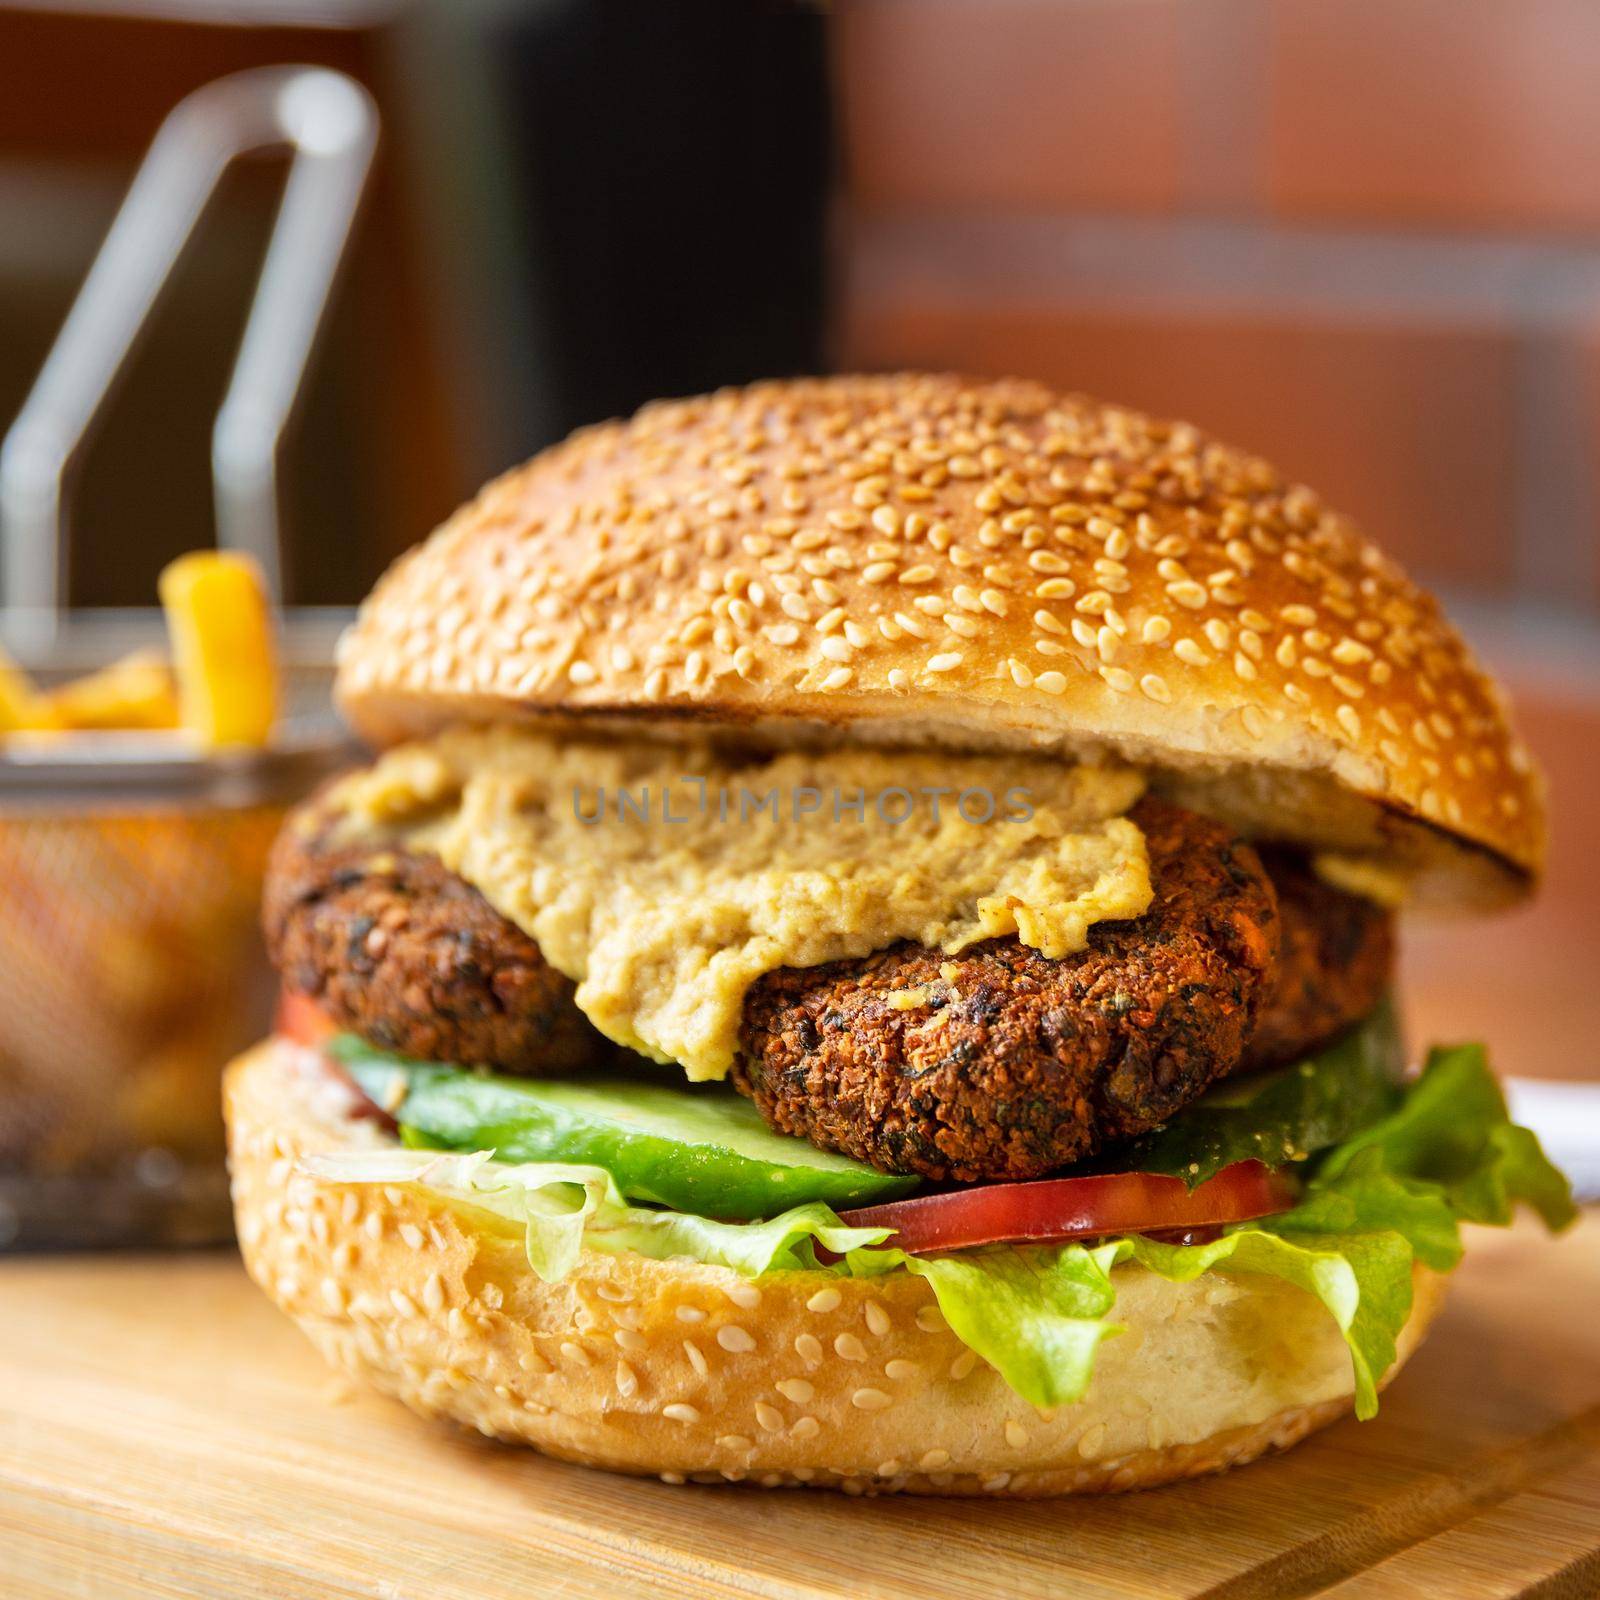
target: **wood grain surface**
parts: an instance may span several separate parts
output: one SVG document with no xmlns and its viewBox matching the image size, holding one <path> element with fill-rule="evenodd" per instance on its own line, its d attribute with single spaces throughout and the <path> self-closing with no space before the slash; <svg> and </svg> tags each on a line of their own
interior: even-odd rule
<svg viewBox="0 0 1600 1600">
<path fill-rule="evenodd" d="M 634 1596 L 988 1600 L 1038 1596 L 1274 1600 L 1297 1596 L 1576 1600 L 1600 1596 L 1600 1216 L 1555 1242 L 1527 1223 L 1508 1235 L 1478 1232 L 1443 1319 L 1371 1424 L 1342 1423 L 1287 1454 L 1223 1477 L 1117 1499 L 1020 1503 L 848 1498 L 827 1493 L 676 1487 L 588 1472 L 434 1427 L 334 1376 L 253 1288 L 232 1256 L 15 1259 L 0 1263 L 0 1595 L 7 1600 L 143 1597 L 426 1600 Z"/>
</svg>

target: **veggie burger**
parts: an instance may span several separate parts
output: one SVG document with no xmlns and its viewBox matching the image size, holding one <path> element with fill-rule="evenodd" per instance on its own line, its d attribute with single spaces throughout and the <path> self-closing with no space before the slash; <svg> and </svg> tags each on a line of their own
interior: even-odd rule
<svg viewBox="0 0 1600 1600">
<path fill-rule="evenodd" d="M 685 1480 L 1015 1496 L 1135 1488 L 1251 1460 L 1352 1410 L 1366 1418 L 1437 1312 L 1465 1221 L 1505 1225 L 1519 1201 L 1560 1227 L 1572 1212 L 1566 1183 L 1507 1112 L 1479 1045 L 1435 1049 L 1407 1073 L 1390 988 L 1398 911 L 1493 909 L 1529 894 L 1544 852 L 1541 788 L 1498 695 L 1432 599 L 1309 490 L 1191 428 L 1025 383 L 905 376 L 772 383 L 659 406 L 576 436 L 495 483 L 385 576 L 341 646 L 338 702 L 378 755 L 292 815 L 270 869 L 264 922 L 285 989 L 277 1035 L 231 1066 L 226 1091 L 239 1236 L 251 1274 L 331 1359 L 417 1409 L 588 1464 Z"/>
</svg>

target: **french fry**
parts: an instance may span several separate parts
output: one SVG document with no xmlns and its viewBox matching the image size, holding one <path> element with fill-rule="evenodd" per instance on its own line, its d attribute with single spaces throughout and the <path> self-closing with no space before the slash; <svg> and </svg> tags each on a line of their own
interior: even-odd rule
<svg viewBox="0 0 1600 1600">
<path fill-rule="evenodd" d="M 37 730 L 56 726 L 47 698 L 40 693 L 26 673 L 4 651 L 0 649 L 0 736 L 12 731 Z"/>
<path fill-rule="evenodd" d="M 144 650 L 128 655 L 102 669 L 58 687 L 45 696 L 53 727 L 75 730 L 164 729 L 178 726 L 179 706 L 172 672 L 160 651 Z"/>
<path fill-rule="evenodd" d="M 277 658 L 270 605 L 259 569 L 246 557 L 235 553 L 204 551 L 181 556 L 164 568 L 159 583 L 177 679 L 181 724 L 210 746 L 242 745 L 263 746 L 269 741 L 278 710 Z"/>
</svg>

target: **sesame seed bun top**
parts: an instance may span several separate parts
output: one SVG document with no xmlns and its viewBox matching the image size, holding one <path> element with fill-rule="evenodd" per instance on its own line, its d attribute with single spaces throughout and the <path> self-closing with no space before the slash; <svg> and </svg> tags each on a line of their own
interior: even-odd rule
<svg viewBox="0 0 1600 1600">
<path fill-rule="evenodd" d="M 995 749 L 1113 750 L 1153 768 L 1161 786 L 1254 832 L 1377 857 L 1412 872 L 1418 897 L 1455 905 L 1515 898 L 1542 866 L 1545 827 L 1538 775 L 1509 727 L 1503 698 L 1433 601 L 1346 520 L 1262 461 L 1179 424 L 1024 382 L 905 375 L 777 382 L 647 407 L 630 420 L 585 430 L 494 482 L 382 579 L 341 647 L 338 699 L 356 729 L 378 745 L 429 733 L 454 720 L 611 720 L 663 737 L 685 723 L 778 741 L 812 738 Z"/>
</svg>

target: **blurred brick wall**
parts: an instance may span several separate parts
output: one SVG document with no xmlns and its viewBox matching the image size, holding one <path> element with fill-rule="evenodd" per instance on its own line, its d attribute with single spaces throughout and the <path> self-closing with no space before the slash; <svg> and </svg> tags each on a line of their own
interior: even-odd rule
<svg viewBox="0 0 1600 1600">
<path fill-rule="evenodd" d="M 1193 420 L 1274 460 L 1353 514 L 1423 580 L 1440 588 L 1513 691 L 1524 732 L 1551 779 L 1553 859 L 1544 898 L 1508 918 L 1409 931 L 1403 985 L 1416 1038 L 1488 1037 L 1503 1072 L 1600 1078 L 1600 988 L 1594 983 L 1600 846 L 1600 302 L 1600 0 L 838 0 L 833 44 L 846 173 L 839 213 L 838 366 L 939 366 L 1030 375 Z"/>
<path fill-rule="evenodd" d="M 1600 614 L 1600 4 L 1591 0 L 840 0 L 834 39 L 847 179 L 841 218 L 839 365 L 935 365 L 1024 373 L 1189 418 L 1271 457 L 1354 514 L 1425 580 L 1490 601 L 1513 598 Z"/>
</svg>

